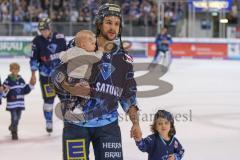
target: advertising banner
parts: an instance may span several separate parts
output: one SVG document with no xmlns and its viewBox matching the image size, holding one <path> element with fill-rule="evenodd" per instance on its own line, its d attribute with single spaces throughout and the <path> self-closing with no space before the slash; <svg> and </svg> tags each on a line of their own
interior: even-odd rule
<svg viewBox="0 0 240 160">
<path fill-rule="evenodd" d="M 29 41 L 8 41 L 0 40 L 0 57 L 13 56 L 29 56 L 31 53 L 31 42 Z"/>
<path fill-rule="evenodd" d="M 132 45 L 131 43 L 131 47 L 129 51 L 128 51 L 131 56 L 136 57 L 144 57 L 148 56 L 146 55 L 147 51 L 146 53 L 147 43 L 145 42 L 139 42 L 131 41 Z"/>
<path fill-rule="evenodd" d="M 216 44 L 206 43 L 176 43 L 178 42 L 171 44 L 170 48 L 173 55 L 174 56 L 178 57 L 182 57 L 186 56 L 187 57 L 206 58 L 214 58 L 212 57 L 221 58 L 226 58 L 227 56 L 228 48 L 227 44 L 223 43 Z M 148 54 L 149 56 L 153 56 L 155 54 L 155 50 L 156 48 L 154 43 L 149 43 L 148 48 Z"/>
<path fill-rule="evenodd" d="M 217 11 L 222 10 L 227 11 L 231 11 L 231 7 L 232 7 L 233 0 L 205 0 L 207 1 L 199 0 L 189 0 L 189 4 L 193 7 L 191 8 L 195 8 L 195 11 L 199 12 L 212 11 Z"/>
</svg>

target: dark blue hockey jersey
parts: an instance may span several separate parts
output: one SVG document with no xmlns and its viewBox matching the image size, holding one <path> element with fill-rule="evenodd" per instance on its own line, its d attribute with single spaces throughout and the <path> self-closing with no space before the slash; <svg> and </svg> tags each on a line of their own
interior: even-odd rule
<svg viewBox="0 0 240 160">
<path fill-rule="evenodd" d="M 58 33 L 54 32 L 56 33 L 53 33 L 50 39 L 46 39 L 42 36 L 37 36 L 33 39 L 32 44 L 32 53 L 30 61 L 31 70 L 34 71 L 39 70 L 40 75 L 47 76 L 49 76 L 53 69 L 60 63 L 59 56 L 59 52 L 64 51 L 67 49 L 66 42 L 65 38 L 63 34 Z"/>
<path fill-rule="evenodd" d="M 169 50 L 169 45 L 172 44 L 172 40 L 171 36 L 167 34 L 162 34 L 164 35 L 160 34 L 156 37 L 155 44 L 156 42 L 156 49 L 157 51 L 161 51 L 165 52 Z M 164 40 L 167 40 L 168 42 L 168 44 L 163 43 Z"/>
<path fill-rule="evenodd" d="M 16 77 L 11 75 L 9 75 L 2 85 L 10 87 L 8 91 L 3 93 L 3 97 L 6 98 L 7 98 L 7 108 L 5 109 L 9 110 L 17 108 L 25 109 L 24 100 L 24 95 L 29 94 L 32 88 L 33 90 L 33 86 L 29 85 L 30 84 L 25 84 L 25 82 L 23 78 L 19 75 Z"/>
<path fill-rule="evenodd" d="M 148 160 L 168 160 L 168 158 L 170 154 L 174 154 L 175 158 L 175 160 L 181 160 L 183 156 L 184 152 L 184 150 L 178 140 L 174 137 L 171 139 L 169 144 L 166 143 L 162 137 L 158 134 L 153 134 L 142 140 L 138 142 L 136 142 L 136 143 L 139 149 L 143 152 L 147 152 L 148 154 Z"/>
<path fill-rule="evenodd" d="M 88 127 L 97 127 L 106 125 L 112 123 L 118 119 L 118 113 L 117 111 L 118 107 L 118 103 L 120 103 L 124 111 L 127 112 L 130 106 L 137 106 L 136 95 L 136 83 L 134 79 L 133 67 L 131 63 L 131 57 L 124 51 L 116 46 L 116 49 L 110 53 L 104 53 L 100 61 L 93 65 L 92 71 L 92 75 L 90 78 L 89 82 L 91 86 L 94 90 L 91 94 L 91 98 L 87 101 L 83 107 L 83 110 L 85 114 L 85 117 L 89 119 L 93 118 L 93 119 L 83 123 L 75 123 L 76 125 Z"/>
</svg>

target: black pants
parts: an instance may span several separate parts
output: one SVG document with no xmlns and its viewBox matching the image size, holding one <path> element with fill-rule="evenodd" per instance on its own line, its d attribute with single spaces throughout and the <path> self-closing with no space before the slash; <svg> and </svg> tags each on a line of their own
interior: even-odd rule
<svg viewBox="0 0 240 160">
<path fill-rule="evenodd" d="M 123 160 L 122 149 L 121 136 L 121 132 L 118 123 L 117 119 L 116 121 L 112 123 L 105 126 L 99 127 L 81 127 L 76 125 L 70 124 L 65 122 L 63 132 L 63 154 L 64 160 L 76 159 L 79 160 L 89 160 L 89 146 L 91 141 L 94 149 L 95 160 Z"/>
</svg>

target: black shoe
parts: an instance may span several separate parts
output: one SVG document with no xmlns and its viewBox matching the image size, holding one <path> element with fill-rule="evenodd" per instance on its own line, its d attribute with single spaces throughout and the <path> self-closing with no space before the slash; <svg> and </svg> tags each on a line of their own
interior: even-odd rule
<svg viewBox="0 0 240 160">
<path fill-rule="evenodd" d="M 15 125 L 15 127 L 12 125 L 11 125 L 8 127 L 9 131 L 13 132 L 17 132 L 17 127 Z"/>
<path fill-rule="evenodd" d="M 12 140 L 18 140 L 18 136 L 17 132 L 12 132 Z"/>
<path fill-rule="evenodd" d="M 12 131 L 12 125 L 11 125 L 8 127 L 9 131 Z"/>
</svg>

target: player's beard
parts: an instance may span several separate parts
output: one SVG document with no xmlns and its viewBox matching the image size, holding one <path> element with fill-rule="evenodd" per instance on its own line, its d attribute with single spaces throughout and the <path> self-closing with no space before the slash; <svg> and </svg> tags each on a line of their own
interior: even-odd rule
<svg viewBox="0 0 240 160">
<path fill-rule="evenodd" d="M 116 39 L 117 35 L 117 33 L 111 30 L 106 32 L 105 31 L 101 31 L 101 36 L 105 39 L 109 41 L 112 41 Z M 116 35 L 113 37 L 111 37 L 107 34 L 111 34 L 108 32 L 112 32 L 112 33 Z"/>
</svg>

